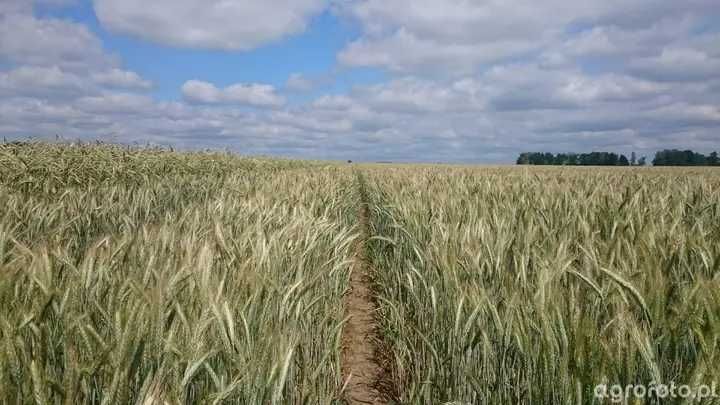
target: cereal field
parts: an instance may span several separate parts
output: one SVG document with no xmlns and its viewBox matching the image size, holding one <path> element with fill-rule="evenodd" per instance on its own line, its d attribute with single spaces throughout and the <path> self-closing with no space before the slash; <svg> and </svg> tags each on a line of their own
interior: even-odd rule
<svg viewBox="0 0 720 405">
<path fill-rule="evenodd" d="M 597 384 L 642 384 L 668 382 L 696 385 L 720 380 L 720 174 L 714 169 L 506 167 L 368 165 L 244 158 L 220 153 L 185 153 L 102 145 L 32 144 L 0 144 L 0 403 L 178 404 L 203 403 L 260 404 L 403 403 L 412 404 L 471 403 L 604 403 L 592 395 Z"/>
</svg>

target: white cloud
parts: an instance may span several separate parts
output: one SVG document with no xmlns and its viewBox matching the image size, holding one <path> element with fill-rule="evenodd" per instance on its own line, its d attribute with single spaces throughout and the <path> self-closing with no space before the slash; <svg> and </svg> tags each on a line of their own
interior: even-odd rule
<svg viewBox="0 0 720 405">
<path fill-rule="evenodd" d="M 248 50 L 303 31 L 311 17 L 321 11 L 328 3 L 324 0 L 277 0 L 273 1 L 251 0 L 234 1 L 230 0 L 154 0 L 150 2 L 143 0 L 94 0 L 95 10 L 98 18 L 105 28 L 114 32 L 128 34 L 160 43 L 180 47 L 221 49 L 228 50 Z"/>
<path fill-rule="evenodd" d="M 121 115 L 132 114 L 140 114 L 144 115 L 151 111 L 155 108 L 155 104 L 152 98 L 147 96 L 129 93 L 106 93 L 101 95 L 95 96 L 84 97 L 78 100 L 74 105 L 81 111 L 93 114 Z"/>
<path fill-rule="evenodd" d="M 3 0 L 0 4 L 0 18 L 1 18 L 7 15 L 23 13 L 27 13 L 32 11 L 32 3 L 25 0 Z"/>
<path fill-rule="evenodd" d="M 274 86 L 259 84 L 234 84 L 224 89 L 224 98 L 230 102 L 234 102 L 261 107 L 279 107 L 285 104 L 285 98 L 276 94 Z"/>
<path fill-rule="evenodd" d="M 701 50 L 689 48 L 665 48 L 659 56 L 638 59 L 630 62 L 630 70 L 639 75 L 660 81 L 691 81 L 704 80 L 712 78 L 720 78 L 720 57 L 713 57 L 707 53 Z"/>
<path fill-rule="evenodd" d="M 94 73 L 92 77 L 95 82 L 102 85 L 106 85 L 110 87 L 133 89 L 148 89 L 152 87 L 152 83 L 149 81 L 144 79 L 136 73 L 131 71 L 126 71 L 118 68 L 114 68 L 106 71 Z"/>
<path fill-rule="evenodd" d="M 389 36 L 378 38 L 363 38 L 351 43 L 339 54 L 338 58 L 341 63 L 351 66 L 377 66 L 400 72 L 418 72 L 437 70 L 442 70 L 447 73 L 456 73 L 465 74 L 471 72 L 478 66 L 485 63 L 495 62 L 531 50 L 541 42 L 542 38 L 535 41 L 508 39 L 500 39 L 496 41 L 484 43 L 447 43 L 434 38 L 421 38 L 402 27 L 396 32 Z"/>
<path fill-rule="evenodd" d="M 340 62 L 352 66 L 376 66 L 394 71 L 411 72 L 428 71 L 448 74 L 467 73 L 475 69 L 510 58 L 531 57 L 532 52 L 556 52 L 579 54 L 617 54 L 629 49 L 642 55 L 643 47 L 669 41 L 688 29 L 698 19 L 720 14 L 720 8 L 716 0 L 695 0 L 679 2 L 659 2 L 652 0 L 594 0 L 579 2 L 563 0 L 551 0 L 540 2 L 534 0 L 504 1 L 432 0 L 359 0 L 346 3 L 342 10 L 359 21 L 364 31 L 363 36 L 346 47 L 339 55 Z M 633 37 L 631 41 L 619 41 L 629 32 Z M 563 39 L 567 39 L 566 49 L 559 49 Z M 590 27 L 585 32 L 577 33 L 577 28 Z"/>
<path fill-rule="evenodd" d="M 540 65 L 530 64 L 513 64 L 494 67 L 476 79 L 468 80 L 465 85 L 477 93 L 481 93 L 496 110 L 570 109 L 591 107 L 599 103 L 606 103 L 650 99 L 669 91 L 667 86 L 628 76 L 614 73 L 589 75 L 576 68 L 544 69 Z"/>
<path fill-rule="evenodd" d="M 297 91 L 308 91 L 312 89 L 315 85 L 314 81 L 299 73 L 292 73 L 289 77 L 286 83 L 286 87 L 290 90 Z"/>
<path fill-rule="evenodd" d="M 189 80 L 182 87 L 182 92 L 185 99 L 192 102 L 211 104 L 237 104 L 248 105 L 258 107 L 279 107 L 285 104 L 285 98 L 277 94 L 273 86 L 261 84 L 236 84 L 220 89 L 211 83 L 195 80 Z"/>
<path fill-rule="evenodd" d="M 224 96 L 221 90 L 211 83 L 195 80 L 189 80 L 182 87 L 183 96 L 191 101 L 206 103 L 219 103 L 223 100 Z"/>
<path fill-rule="evenodd" d="M 618 58 L 634 58 L 651 56 L 661 51 L 663 47 L 679 39 L 688 38 L 701 22 L 695 14 L 681 14 L 673 16 L 667 15 L 645 26 L 634 27 L 630 26 L 622 27 L 615 25 L 598 25 L 578 33 L 567 35 L 565 41 L 557 44 L 554 50 L 565 54 L 571 57 Z"/>
<path fill-rule="evenodd" d="M 557 93 L 563 98 L 576 101 L 582 103 L 597 101 L 606 102 L 640 99 L 649 97 L 660 94 L 665 90 L 663 86 L 653 83 L 625 76 L 621 76 L 613 74 L 591 77 L 580 75 L 568 78 L 565 83 L 557 89 Z"/>
<path fill-rule="evenodd" d="M 136 89 L 147 89 L 152 85 L 136 73 L 123 70 L 118 67 L 119 63 L 117 58 L 105 52 L 99 39 L 92 34 L 84 25 L 55 19 L 39 19 L 24 10 L 21 13 L 0 17 L 0 61 L 10 65 L 7 71 L 0 71 L 0 91 L 7 95 L 32 95 L 40 97 L 63 97 L 70 98 L 99 93 L 102 87 Z"/>
<path fill-rule="evenodd" d="M 351 108 L 355 105 L 354 100 L 348 96 L 344 95 L 324 95 L 313 101 L 312 107 L 325 110 L 345 111 Z"/>
<path fill-rule="evenodd" d="M 694 93 L 681 83 L 652 83 L 620 75 L 589 76 L 578 71 L 544 71 L 533 65 L 513 65 L 459 80 L 439 81 L 417 78 L 406 78 L 369 86 L 359 86 L 346 94 L 321 96 L 311 103 L 272 109 L 242 110 L 223 100 L 225 90 L 197 81 L 193 93 L 205 103 L 163 103 L 138 94 L 112 92 L 82 97 L 71 103 L 58 99 L 43 100 L 0 98 L 0 114 L 4 116 L 2 131 L 8 134 L 24 132 L 39 135 L 110 139 L 126 142 L 157 142 L 183 147 L 230 147 L 252 154 L 272 153 L 292 156 L 342 159 L 454 161 L 511 161 L 522 150 L 579 151 L 601 148 L 627 153 L 632 150 L 649 155 L 658 147 L 684 147 L 707 151 L 718 141 L 717 132 L 720 127 L 720 110 L 709 101 L 690 101 L 688 94 Z M 674 96 L 664 101 L 666 94 Z"/>
<path fill-rule="evenodd" d="M 52 18 L 37 18 L 33 12 L 34 6 L 61 7 L 76 4 L 71 0 L 5 0 L 0 3 L 0 65 L 0 113 L 3 117 L 2 135 L 25 137 L 60 134 L 89 135 L 93 132 L 96 137 L 103 137 L 119 124 L 113 122 L 112 115 L 154 105 L 151 99 L 124 93 L 115 93 L 114 89 L 144 90 L 151 84 L 134 72 L 122 70 L 118 58 L 106 52 L 100 40 L 84 25 L 67 20 Z"/>
<path fill-rule="evenodd" d="M 275 124 L 280 124 L 289 127 L 299 129 L 307 134 L 320 133 L 350 133 L 353 129 L 353 121 L 349 118 L 334 117 L 331 119 L 322 116 L 311 114 L 299 113 L 291 111 L 280 111 L 273 114 L 269 119 Z"/>
<path fill-rule="evenodd" d="M 41 6 L 58 7 L 67 7 L 75 5 L 78 3 L 78 0 L 35 0 L 35 3 Z"/>
<path fill-rule="evenodd" d="M 0 114 L 4 117 L 3 121 L 7 124 L 13 124 L 18 127 L 18 132 L 23 136 L 27 136 L 32 133 L 36 124 L 42 122 L 52 122 L 66 126 L 74 120 L 80 117 L 82 114 L 66 103 L 54 103 L 37 99 L 23 98 L 18 99 L 10 98 L 0 100 Z M 53 135 L 48 133 L 38 133 L 35 135 Z"/>
<path fill-rule="evenodd" d="M 476 2 L 461 0 L 365 0 L 350 3 L 345 9 L 348 13 L 358 19 L 364 28 L 364 36 L 351 44 L 340 54 L 339 60 L 347 65 L 377 66 L 399 71 L 426 70 L 433 67 L 465 73 L 480 65 L 496 61 L 541 47 L 558 32 L 562 25 L 572 20 L 580 8 L 566 3 L 561 10 L 549 11 L 558 0 L 540 3 L 529 0 L 509 2 L 498 1 Z"/>
<path fill-rule="evenodd" d="M 63 69 L 82 72 L 92 69 L 112 66 L 117 64 L 117 59 L 104 51 L 100 40 L 91 33 L 85 26 L 75 23 L 54 19 L 38 19 L 29 14 L 17 14 L 4 17 L 0 16 L 0 59 L 22 65 L 49 66 L 58 66 Z"/>
<path fill-rule="evenodd" d="M 462 86 L 455 86 L 410 77 L 355 90 L 355 95 L 377 110 L 404 113 L 444 112 L 476 111 L 484 109 L 484 100 L 476 98 L 474 94 L 463 90 Z"/>
<path fill-rule="evenodd" d="M 0 72 L 0 95 L 9 95 L 14 96 L 23 95 L 45 97 L 60 97 L 65 98 L 77 96 L 91 91 L 91 88 L 84 79 L 74 74 L 65 72 L 56 66 L 50 67 L 42 67 L 25 66 L 6 72 Z"/>
<path fill-rule="evenodd" d="M 171 144 L 178 147 L 230 147 L 249 154 L 281 154 L 290 156 L 341 159 L 509 162 L 526 150 L 575 151 L 603 149 L 649 156 L 657 149 L 667 147 L 690 148 L 707 152 L 720 142 L 720 110 L 716 99 L 720 90 L 717 1 L 660 2 L 647 0 L 592 0 L 578 4 L 564 0 L 506 2 L 451 0 L 351 0 L 338 7 L 360 23 L 361 35 L 347 45 L 337 58 L 344 66 L 317 75 L 295 74 L 290 76 L 282 90 L 305 92 L 289 104 L 276 87 L 260 84 L 237 84 L 222 88 L 206 81 L 190 80 L 182 86 L 183 101 L 160 102 L 145 91 L 153 84 L 135 72 L 124 70 L 117 56 L 109 54 L 88 28 L 68 20 L 34 17 L 29 0 L 0 0 L 0 135 L 23 137 L 28 135 Z M 96 0 L 96 8 L 105 27 L 166 44 L 202 48 L 249 49 L 302 30 L 311 15 L 325 6 L 318 1 L 288 2 L 285 7 L 257 2 L 124 1 Z M 333 84 L 357 79 L 351 66 L 383 67 L 387 79 L 341 91 Z"/>
</svg>

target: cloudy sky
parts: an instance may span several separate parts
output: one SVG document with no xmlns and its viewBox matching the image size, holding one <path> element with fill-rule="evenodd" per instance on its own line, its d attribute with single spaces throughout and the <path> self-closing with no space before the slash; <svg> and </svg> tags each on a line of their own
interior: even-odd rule
<svg viewBox="0 0 720 405">
<path fill-rule="evenodd" d="M 179 148 L 225 148 L 242 153 L 329 159 L 511 163 L 522 150 L 559 152 L 603 150 L 651 156 L 659 148 L 690 148 L 705 152 L 720 148 L 720 0 L 709 0 L 235 0 L 0 0 L 0 135 L 8 139 L 35 138 L 97 139 L 116 142 L 172 145 Z"/>
</svg>

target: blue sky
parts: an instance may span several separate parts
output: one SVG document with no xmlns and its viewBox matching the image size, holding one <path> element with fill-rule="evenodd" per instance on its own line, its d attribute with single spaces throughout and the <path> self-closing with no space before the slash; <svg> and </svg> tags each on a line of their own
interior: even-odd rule
<svg viewBox="0 0 720 405">
<path fill-rule="evenodd" d="M 324 91 L 341 92 L 349 90 L 351 86 L 380 82 L 384 76 L 380 69 L 372 68 L 346 69 L 337 70 L 336 56 L 346 44 L 360 36 L 359 27 L 348 20 L 340 20 L 328 10 L 311 17 L 305 31 L 282 40 L 273 42 L 263 47 L 244 52 L 232 52 L 210 49 L 188 49 L 149 42 L 132 35 L 117 35 L 104 29 L 95 14 L 91 1 L 77 1 L 72 8 L 42 5 L 36 9 L 36 14 L 43 18 L 56 18 L 67 19 L 86 26 L 102 40 L 106 49 L 121 56 L 125 68 L 135 71 L 154 83 L 153 94 L 160 100 L 175 100 L 181 97 L 181 85 L 190 78 L 209 78 L 219 86 L 227 86 L 240 82 L 262 82 L 278 87 L 284 86 L 289 76 L 297 73 L 312 77 L 320 77 L 333 74 L 337 76 L 335 81 L 326 84 Z M 294 93 L 291 97 L 303 100 L 312 95 Z"/>
<path fill-rule="evenodd" d="M 510 163 L 522 151 L 560 152 L 601 150 L 648 155 L 661 148 L 692 148 L 705 152 L 720 148 L 720 5 L 717 1 L 589 0 L 580 4 L 566 0 L 531 1 L 395 0 L 279 0 L 272 2 L 253 0 L 4 0 L 0 5 L 0 135 L 9 138 L 64 138 L 171 145 L 181 148 L 224 148 L 243 153 L 330 159 Z"/>
</svg>

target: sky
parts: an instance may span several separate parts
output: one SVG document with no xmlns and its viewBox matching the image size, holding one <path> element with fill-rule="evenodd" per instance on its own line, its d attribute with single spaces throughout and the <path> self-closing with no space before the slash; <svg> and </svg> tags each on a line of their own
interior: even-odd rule
<svg viewBox="0 0 720 405">
<path fill-rule="evenodd" d="M 487 163 L 513 163 L 520 151 L 575 152 L 605 151 L 651 157 L 656 150 L 670 148 L 692 149 L 704 153 L 720 149 L 720 0 L 703 0 L 119 0 L 0 0 L 0 135 L 7 139 L 62 139 L 173 146 L 179 149 L 226 149 L 240 154 L 365 161 Z"/>
</svg>

